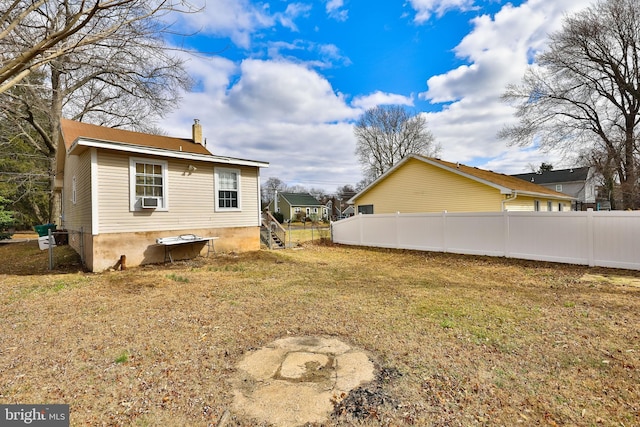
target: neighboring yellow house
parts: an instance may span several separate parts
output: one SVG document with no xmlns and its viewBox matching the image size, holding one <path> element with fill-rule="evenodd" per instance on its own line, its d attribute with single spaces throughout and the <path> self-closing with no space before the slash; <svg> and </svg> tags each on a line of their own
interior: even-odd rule
<svg viewBox="0 0 640 427">
<path fill-rule="evenodd" d="M 570 211 L 572 197 L 517 178 L 472 167 L 417 155 L 409 155 L 348 201 L 354 205 L 356 213 L 373 214 L 395 213 L 458 212 L 535 211 Z"/>
<path fill-rule="evenodd" d="M 260 246 L 260 167 L 268 167 L 268 163 L 213 155 L 203 144 L 201 125 L 196 121 L 192 129 L 192 139 L 166 137 L 98 126 L 63 119 L 61 123 L 61 140 L 57 155 L 57 169 L 54 190 L 62 193 L 62 217 L 60 226 L 69 231 L 69 244 L 82 256 L 85 266 L 92 271 L 101 271 L 116 265 L 124 254 L 127 267 L 165 261 L 167 246 L 160 245 L 155 239 L 180 236 L 189 239 L 191 235 L 203 237 L 217 237 L 214 249 L 225 251 L 259 250 Z M 174 258 L 191 257 L 205 249 L 206 241 L 171 246 Z"/>
</svg>

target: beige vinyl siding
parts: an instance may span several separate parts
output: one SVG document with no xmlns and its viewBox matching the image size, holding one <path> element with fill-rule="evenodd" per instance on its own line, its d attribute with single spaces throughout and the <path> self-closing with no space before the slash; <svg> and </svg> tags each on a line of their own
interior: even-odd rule
<svg viewBox="0 0 640 427">
<path fill-rule="evenodd" d="M 63 200 L 63 226 L 65 229 L 78 231 L 82 228 L 87 232 L 91 231 L 92 218 L 91 211 L 91 158 L 90 151 L 88 150 L 78 156 L 69 156 L 65 161 L 65 166 Z M 74 174 L 76 178 L 76 204 L 72 203 L 72 184 Z"/>
<path fill-rule="evenodd" d="M 98 154 L 98 193 L 100 233 L 131 232 L 141 232 L 159 230 L 182 230 L 208 228 L 257 226 L 259 206 L 257 198 L 258 184 L 258 168 L 232 166 L 182 160 L 168 159 L 167 191 L 165 195 L 168 205 L 168 211 L 148 210 L 130 211 L 130 195 L 129 156 L 113 152 L 101 150 Z M 241 212 L 215 212 L 214 201 L 214 166 L 237 168 L 241 171 Z M 196 171 L 189 171 L 189 165 L 196 166 Z M 133 156 L 137 158 L 146 158 L 142 156 Z"/>
<path fill-rule="evenodd" d="M 415 159 L 411 159 L 363 195 L 356 200 L 356 212 L 358 205 L 374 205 L 374 214 L 402 212 L 402 213 L 441 212 L 445 210 L 449 212 L 489 212 L 501 211 L 501 204 L 502 196 L 498 190 L 472 180 L 430 165 Z"/>
</svg>

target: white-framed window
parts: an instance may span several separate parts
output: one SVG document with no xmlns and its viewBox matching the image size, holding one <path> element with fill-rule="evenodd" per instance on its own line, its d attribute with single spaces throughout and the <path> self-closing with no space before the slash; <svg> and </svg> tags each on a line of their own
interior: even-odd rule
<svg viewBox="0 0 640 427">
<path fill-rule="evenodd" d="M 168 181 L 167 177 L 168 169 L 168 162 L 161 160 L 138 158 L 131 157 L 130 160 L 130 211 L 140 211 L 145 209 L 143 206 L 143 199 L 145 199 L 145 204 L 152 205 L 154 198 L 156 202 L 154 210 L 164 211 L 168 210 L 168 198 L 167 189 Z"/>
<path fill-rule="evenodd" d="M 551 212 L 552 210 L 553 212 L 553 203 L 552 201 L 548 201 L 547 204 L 547 211 Z"/>
<path fill-rule="evenodd" d="M 299 207 L 295 207 L 294 210 L 295 213 L 299 213 L 301 212 L 301 208 Z"/>
<path fill-rule="evenodd" d="M 563 211 L 563 203 L 558 203 L 558 211 L 561 212 Z"/>
<path fill-rule="evenodd" d="M 538 200 L 534 200 L 534 211 L 539 212 L 540 210 L 540 201 Z"/>
<path fill-rule="evenodd" d="M 71 192 L 71 202 L 74 204 L 78 203 L 77 202 L 77 180 L 76 175 L 73 175 L 72 177 Z"/>
<path fill-rule="evenodd" d="M 318 213 L 318 208 L 316 207 L 314 208 L 313 209 L 313 213 L 316 214 Z"/>
<path fill-rule="evenodd" d="M 239 169 L 219 168 L 215 168 L 214 178 L 215 182 L 215 211 L 241 211 L 241 202 L 240 179 L 241 175 Z"/>
<path fill-rule="evenodd" d="M 562 190 L 563 186 L 561 184 L 557 184 L 556 187 L 556 191 L 558 192 L 562 192 Z"/>
</svg>

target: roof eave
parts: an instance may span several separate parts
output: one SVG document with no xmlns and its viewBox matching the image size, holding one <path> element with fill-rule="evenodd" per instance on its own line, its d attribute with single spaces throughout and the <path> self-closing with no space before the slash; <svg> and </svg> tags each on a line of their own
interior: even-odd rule
<svg viewBox="0 0 640 427">
<path fill-rule="evenodd" d="M 523 196 L 537 197 L 544 198 L 548 198 L 571 201 L 572 200 L 576 200 L 576 198 L 571 196 L 558 193 L 559 194 L 551 194 L 534 192 L 528 191 L 514 190 L 513 192 Z"/>
<path fill-rule="evenodd" d="M 152 155 L 178 159 L 207 162 L 212 163 L 222 163 L 234 165 L 260 167 L 266 168 L 270 166 L 268 162 L 258 161 L 211 155 L 192 153 L 181 151 L 168 150 L 159 148 L 141 146 L 123 143 L 110 142 L 83 137 L 75 140 L 67 151 L 69 155 L 80 154 L 87 148 L 96 148 L 120 151 L 133 154 Z"/>
</svg>

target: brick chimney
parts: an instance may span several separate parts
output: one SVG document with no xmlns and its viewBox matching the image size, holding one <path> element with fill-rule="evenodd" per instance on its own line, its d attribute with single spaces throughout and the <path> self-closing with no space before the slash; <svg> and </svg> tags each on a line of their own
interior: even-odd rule
<svg viewBox="0 0 640 427">
<path fill-rule="evenodd" d="M 192 136 L 193 142 L 199 144 L 203 144 L 202 127 L 200 123 L 199 119 L 194 119 L 194 123 L 192 126 Z"/>
</svg>

